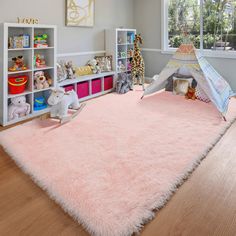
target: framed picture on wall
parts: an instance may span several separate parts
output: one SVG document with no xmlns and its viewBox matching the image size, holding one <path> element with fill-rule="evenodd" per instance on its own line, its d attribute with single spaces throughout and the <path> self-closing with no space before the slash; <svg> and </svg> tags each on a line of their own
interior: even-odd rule
<svg viewBox="0 0 236 236">
<path fill-rule="evenodd" d="M 95 10 L 95 0 L 66 0 L 66 25 L 69 26 L 88 27 L 92 27 L 94 26 Z"/>
</svg>

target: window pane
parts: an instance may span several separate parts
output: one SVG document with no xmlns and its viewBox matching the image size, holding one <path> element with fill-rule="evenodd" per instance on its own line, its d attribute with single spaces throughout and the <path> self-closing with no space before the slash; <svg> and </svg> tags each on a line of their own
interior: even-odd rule
<svg viewBox="0 0 236 236">
<path fill-rule="evenodd" d="M 204 7 L 203 10 L 203 19 L 204 25 L 203 29 L 204 35 L 203 45 L 204 49 L 221 50 L 236 50 L 236 0 L 203 0 Z"/>
<path fill-rule="evenodd" d="M 186 29 L 190 36 L 191 41 L 193 42 L 196 48 L 200 48 L 200 0 L 169 0 L 168 15 L 168 31 L 169 47 L 172 48 L 178 48 L 183 41 L 184 37 L 183 34 Z"/>
</svg>

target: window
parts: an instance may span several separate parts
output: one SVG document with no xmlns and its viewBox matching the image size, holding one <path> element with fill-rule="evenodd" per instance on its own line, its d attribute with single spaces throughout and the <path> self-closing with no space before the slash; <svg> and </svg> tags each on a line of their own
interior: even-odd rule
<svg viewBox="0 0 236 236">
<path fill-rule="evenodd" d="M 165 0 L 168 2 L 164 5 L 166 9 L 165 19 L 166 25 L 168 27 L 168 31 L 164 41 L 165 49 L 178 48 L 184 39 L 183 32 L 187 30 L 191 40 L 197 49 L 207 49 L 211 51 L 236 51 L 236 0 Z"/>
</svg>

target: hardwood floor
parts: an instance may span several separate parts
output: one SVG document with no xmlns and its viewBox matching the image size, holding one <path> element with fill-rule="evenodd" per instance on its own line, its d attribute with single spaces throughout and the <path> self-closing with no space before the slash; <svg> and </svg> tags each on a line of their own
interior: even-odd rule
<svg viewBox="0 0 236 236">
<path fill-rule="evenodd" d="M 236 122 L 197 169 L 193 174 L 189 180 L 185 182 L 169 202 L 156 216 L 154 220 L 145 226 L 142 232 L 142 236 L 236 236 L 236 129 Z M 0 147 L 0 236 L 55 236 L 59 235 L 72 236 L 88 236 L 89 234 L 76 222 L 69 216 L 53 201 L 23 173 L 5 153 Z"/>
</svg>

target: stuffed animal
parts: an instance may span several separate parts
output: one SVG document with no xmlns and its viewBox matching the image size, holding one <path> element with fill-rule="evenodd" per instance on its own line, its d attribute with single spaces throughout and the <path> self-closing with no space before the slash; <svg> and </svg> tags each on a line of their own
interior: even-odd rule
<svg viewBox="0 0 236 236">
<path fill-rule="evenodd" d="M 24 63 L 24 59 L 23 56 L 20 56 L 12 58 L 13 64 L 13 66 L 9 68 L 10 73 L 11 72 L 20 71 L 26 70 L 28 69 Z"/>
<path fill-rule="evenodd" d="M 65 79 L 74 79 L 75 77 L 75 70 L 73 69 L 73 65 L 71 61 L 66 63 L 65 64 L 65 69 L 67 74 L 67 78 Z"/>
<path fill-rule="evenodd" d="M 189 86 L 188 91 L 185 96 L 186 99 L 190 99 L 195 100 L 196 99 L 195 90 L 194 88 L 190 87 Z"/>
<path fill-rule="evenodd" d="M 38 90 L 45 89 L 45 88 L 49 88 L 50 85 L 49 84 L 47 80 L 46 76 L 45 76 L 43 71 L 38 71 L 34 73 L 35 88 Z"/>
<path fill-rule="evenodd" d="M 53 118 L 57 117 L 60 119 L 66 118 L 68 115 L 68 110 L 70 106 L 73 109 L 77 110 L 81 107 L 80 106 L 77 94 L 76 93 L 74 90 L 67 92 L 65 92 L 64 88 L 58 88 L 54 90 L 53 89 L 49 98 L 48 99 L 48 104 L 52 106 L 50 114 L 51 118 Z"/>
<path fill-rule="evenodd" d="M 61 61 L 57 63 L 57 81 L 60 82 L 61 82 L 67 79 L 67 72 L 65 67 L 65 63 L 62 61 Z"/>
<path fill-rule="evenodd" d="M 122 94 L 124 94 L 130 91 L 131 89 L 132 91 L 132 78 L 125 73 L 120 73 L 118 78 L 117 81 L 116 89 L 117 93 Z"/>
<path fill-rule="evenodd" d="M 31 109 L 30 106 L 30 104 L 26 103 L 26 97 L 24 96 L 18 96 L 20 97 L 15 97 L 10 100 L 11 102 L 8 108 L 8 119 L 9 121 L 25 116 L 29 114 Z"/>
<path fill-rule="evenodd" d="M 91 67 L 93 74 L 97 74 L 101 73 L 101 68 L 100 68 L 96 59 L 91 59 L 93 60 L 89 60 L 87 64 L 87 65 Z"/>
</svg>

